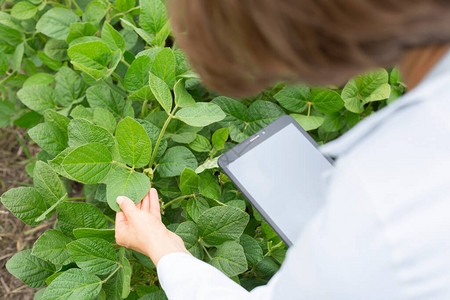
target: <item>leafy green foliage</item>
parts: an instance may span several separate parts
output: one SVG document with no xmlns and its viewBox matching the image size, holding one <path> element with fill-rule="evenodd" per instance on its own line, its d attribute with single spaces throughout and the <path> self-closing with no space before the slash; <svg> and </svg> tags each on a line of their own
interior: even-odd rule
<svg viewBox="0 0 450 300">
<path fill-rule="evenodd" d="M 33 255 L 31 249 L 23 251 L 16 254 L 7 262 L 6 267 L 9 272 L 20 279 L 25 283 L 31 287 L 36 288 L 41 287 L 45 285 L 45 279 L 54 273 L 56 269 L 54 265 L 43 260 Z"/>
<path fill-rule="evenodd" d="M 206 90 L 190 67 L 183 53 L 173 41 L 164 0 L 26 1 L 11 0 L 2 4 L 6 9 L 0 16 L 0 127 L 14 125 L 27 128 L 29 138 L 42 148 L 36 158 L 30 156 L 28 170 L 35 185 L 11 189 L 2 195 L 1 202 L 16 216 L 28 225 L 36 226 L 56 213 L 56 225 L 41 236 L 31 248 L 18 253 L 7 262 L 7 270 L 32 287 L 48 286 L 38 293 L 44 299 L 166 299 L 164 292 L 156 284 L 158 280 L 154 266 L 146 256 L 115 245 L 113 214 L 119 209 L 115 199 L 122 194 L 137 203 L 148 193 L 150 185 L 159 190 L 163 222 L 184 240 L 186 247 L 194 256 L 211 264 L 247 288 L 266 283 L 283 262 L 288 248 L 217 166 L 217 159 L 224 152 L 283 115 L 290 114 L 320 144 L 333 140 L 350 129 L 360 120 L 397 99 L 405 90 L 397 69 L 373 71 L 353 78 L 343 87 L 312 88 L 302 84 L 290 85 L 278 84 L 251 99 L 234 99 L 215 95 Z M 71 180 L 83 187 L 82 195 L 73 193 Z"/>
</svg>

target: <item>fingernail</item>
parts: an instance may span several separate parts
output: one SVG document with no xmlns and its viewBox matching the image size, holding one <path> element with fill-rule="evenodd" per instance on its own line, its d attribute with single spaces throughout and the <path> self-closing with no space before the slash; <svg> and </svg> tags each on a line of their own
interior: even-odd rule
<svg viewBox="0 0 450 300">
<path fill-rule="evenodd" d="M 122 196 L 120 196 L 116 198 L 116 202 L 120 205 L 124 200 L 124 197 Z"/>
</svg>

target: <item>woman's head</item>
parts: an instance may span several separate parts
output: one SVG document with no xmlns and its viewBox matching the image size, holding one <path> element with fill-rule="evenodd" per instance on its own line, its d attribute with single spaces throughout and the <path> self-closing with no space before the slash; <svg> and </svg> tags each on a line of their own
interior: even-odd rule
<svg viewBox="0 0 450 300">
<path fill-rule="evenodd" d="M 221 93 L 238 96 L 251 95 L 273 83 L 281 80 L 306 82 L 312 84 L 340 84 L 357 74 L 376 67 L 385 67 L 395 65 L 406 49 L 450 42 L 450 1 L 446 0 L 169 0 L 171 19 L 178 43 L 186 52 L 192 65 L 207 86 Z"/>
</svg>

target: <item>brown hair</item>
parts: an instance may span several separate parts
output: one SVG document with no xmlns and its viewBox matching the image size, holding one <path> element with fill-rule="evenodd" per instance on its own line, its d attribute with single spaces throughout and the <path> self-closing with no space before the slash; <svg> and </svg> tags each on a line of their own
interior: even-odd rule
<svg viewBox="0 0 450 300">
<path fill-rule="evenodd" d="M 446 0 L 170 0 L 170 15 L 177 42 L 187 54 L 194 69 L 198 72 L 206 86 L 221 93 L 236 96 L 244 96 L 253 94 L 277 81 L 301 81 L 313 84 L 340 84 L 358 73 L 377 67 L 393 66 L 399 60 L 405 49 L 421 46 L 450 42 L 450 1 Z"/>
</svg>

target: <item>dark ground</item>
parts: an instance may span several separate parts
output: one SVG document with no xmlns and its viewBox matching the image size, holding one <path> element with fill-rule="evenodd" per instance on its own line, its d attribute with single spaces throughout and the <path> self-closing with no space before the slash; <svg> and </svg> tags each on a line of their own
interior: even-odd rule
<svg viewBox="0 0 450 300">
<path fill-rule="evenodd" d="M 25 224 L 9 212 L 0 201 L 0 299 L 5 299 L 24 300 L 33 299 L 33 296 L 37 289 L 30 288 L 21 281 L 10 274 L 6 269 L 5 265 L 9 258 L 19 251 L 31 248 L 38 237 L 47 229 L 52 225 L 52 221 L 47 221 L 38 226 L 32 227 Z M 39 150 L 38 146 L 28 140 L 25 136 L 25 130 L 18 128 L 13 128 L 9 127 L 0 129 L 0 195 L 13 187 L 24 186 L 33 182 L 24 169 L 28 162 L 26 151 L 20 144 L 18 139 L 22 140 L 33 158 Z"/>
</svg>

